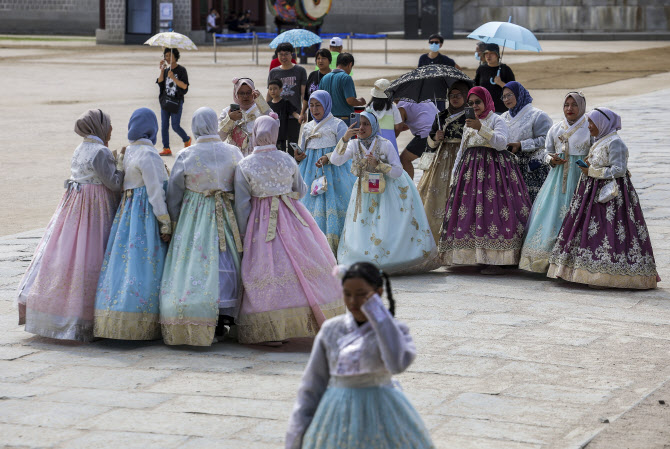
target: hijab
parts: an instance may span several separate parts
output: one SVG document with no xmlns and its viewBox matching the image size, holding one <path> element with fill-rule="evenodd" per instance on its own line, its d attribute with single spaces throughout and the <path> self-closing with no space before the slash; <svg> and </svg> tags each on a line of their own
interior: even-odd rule
<svg viewBox="0 0 670 449">
<path fill-rule="evenodd" d="M 141 139 L 148 139 L 155 145 L 157 140 L 158 124 L 156 116 L 154 112 L 147 108 L 141 108 L 134 111 L 130 118 L 128 126 L 128 140 L 131 142 Z"/>
<path fill-rule="evenodd" d="M 213 109 L 206 107 L 200 107 L 193 115 L 191 126 L 192 131 L 196 139 L 203 136 L 218 136 L 218 118 L 216 113 Z"/>
<path fill-rule="evenodd" d="M 276 145 L 278 137 L 279 129 L 280 124 L 278 120 L 270 116 L 262 116 L 255 120 L 253 128 L 252 139 L 255 146 L 259 146 Z"/>
<path fill-rule="evenodd" d="M 310 95 L 309 100 L 314 99 L 320 103 L 324 109 L 324 114 L 321 120 L 315 120 L 316 123 L 319 123 L 326 118 L 331 114 L 332 104 L 332 97 L 327 91 L 323 90 L 316 90 Z"/>
<path fill-rule="evenodd" d="M 480 86 L 476 86 L 469 90 L 468 95 L 468 100 L 471 95 L 475 95 L 479 97 L 484 103 L 485 109 L 483 115 L 478 119 L 484 119 L 488 117 L 491 113 L 495 111 L 495 105 L 493 100 L 489 92 L 486 88 Z"/>
<path fill-rule="evenodd" d="M 587 118 L 591 120 L 598 129 L 599 132 L 595 140 L 599 140 L 605 136 L 613 132 L 621 129 L 621 117 L 609 109 L 604 107 L 598 107 L 586 114 Z"/>
<path fill-rule="evenodd" d="M 515 81 L 507 82 L 504 87 L 512 91 L 516 99 L 516 105 L 512 108 L 509 111 L 511 117 L 515 117 L 525 106 L 532 103 L 533 99 L 527 90 L 519 83 Z"/>
<path fill-rule="evenodd" d="M 454 90 L 460 91 L 463 95 L 464 99 L 463 105 L 459 108 L 453 108 L 447 98 L 448 104 L 448 110 L 449 114 L 453 114 L 457 113 L 461 111 L 465 108 L 467 101 L 468 89 L 469 89 L 468 85 L 464 82 L 458 81 L 453 84 L 450 88 L 448 92 L 449 96 Z"/>
<path fill-rule="evenodd" d="M 254 81 L 249 78 L 233 78 L 232 81 L 234 85 L 233 97 L 235 104 L 239 104 L 238 92 L 241 87 L 245 84 L 249 86 L 254 92 L 255 88 Z"/>
<path fill-rule="evenodd" d="M 109 135 L 111 124 L 111 120 L 108 114 L 104 113 L 99 109 L 92 109 L 83 113 L 76 121 L 74 129 L 75 133 L 85 138 L 92 135 L 97 137 L 104 142 L 106 141 Z"/>
<path fill-rule="evenodd" d="M 377 135 L 379 131 L 379 126 L 378 121 L 375 115 L 369 111 L 365 111 L 361 113 L 361 117 L 366 117 L 370 123 L 372 128 L 370 136 L 364 139 L 359 137 L 358 140 L 363 144 L 366 149 L 369 149 L 374 139 Z"/>
<path fill-rule="evenodd" d="M 578 117 L 572 122 L 566 120 L 569 125 L 572 125 L 578 121 L 582 118 L 586 111 L 586 101 L 584 95 L 580 92 L 570 92 L 565 96 L 564 101 L 569 97 L 574 99 L 578 106 Z"/>
</svg>

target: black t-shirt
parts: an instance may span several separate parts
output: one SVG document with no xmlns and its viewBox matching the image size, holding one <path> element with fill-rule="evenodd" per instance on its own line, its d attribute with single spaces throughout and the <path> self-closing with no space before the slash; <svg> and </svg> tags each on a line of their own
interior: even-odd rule
<svg viewBox="0 0 670 449">
<path fill-rule="evenodd" d="M 454 60 L 443 54 L 439 53 L 437 57 L 433 59 L 429 58 L 428 54 L 421 55 L 419 60 L 418 67 L 421 67 L 427 65 L 436 64 L 440 64 L 455 67 L 456 64 Z"/>
<path fill-rule="evenodd" d="M 477 68 L 474 80 L 476 86 L 481 86 L 487 89 L 491 95 L 495 105 L 495 112 L 506 112 L 507 110 L 501 98 L 502 94 L 503 88 L 490 82 L 497 74 L 499 68 L 501 69 L 500 78 L 505 83 L 516 80 L 511 69 L 506 64 L 500 64 L 500 66 L 493 67 L 481 65 Z"/>
<path fill-rule="evenodd" d="M 161 82 L 156 81 L 159 86 L 159 99 L 166 96 L 175 101 L 184 101 L 184 96 L 188 91 L 188 87 L 189 83 L 188 78 L 187 71 L 182 65 L 177 65 L 173 70 L 174 77 L 187 85 L 186 89 L 179 88 L 174 81 L 168 77 L 168 69 L 166 68 L 163 75 L 163 81 Z"/>
<path fill-rule="evenodd" d="M 319 84 L 321 80 L 326 74 L 321 74 L 320 70 L 315 70 L 309 74 L 307 80 L 304 98 L 305 101 L 309 102 L 309 98 L 311 94 L 315 91 L 319 89 Z M 308 121 L 312 121 L 313 119 L 309 113 L 309 107 L 307 113 Z"/>
<path fill-rule="evenodd" d="M 287 135 L 288 123 L 289 119 L 295 120 L 292 116 L 293 112 L 298 112 L 291 102 L 287 100 L 282 98 L 279 102 L 275 103 L 272 101 L 269 102 L 269 105 L 274 112 L 278 115 L 280 123 L 279 133 L 278 136 L 278 140 L 285 140 L 288 138 Z"/>
</svg>

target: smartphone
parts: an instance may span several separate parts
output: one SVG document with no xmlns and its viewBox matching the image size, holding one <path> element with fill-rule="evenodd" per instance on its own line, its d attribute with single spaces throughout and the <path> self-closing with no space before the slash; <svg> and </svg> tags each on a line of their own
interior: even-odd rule
<svg viewBox="0 0 670 449">
<path fill-rule="evenodd" d="M 360 127 L 360 113 L 351 113 L 350 116 L 350 125 L 354 124 L 354 123 L 358 124 L 353 128 L 357 128 Z"/>
<path fill-rule="evenodd" d="M 465 118 L 468 119 L 476 119 L 475 113 L 473 108 L 468 106 L 466 106 L 464 110 L 465 112 Z"/>
<path fill-rule="evenodd" d="M 294 142 L 290 142 L 290 144 L 291 148 L 295 151 L 293 152 L 297 154 L 301 154 L 305 153 L 303 151 L 298 144 Z"/>
<path fill-rule="evenodd" d="M 230 104 L 230 112 L 236 111 L 240 110 L 240 105 L 238 104 Z"/>
<path fill-rule="evenodd" d="M 588 168 L 588 166 L 582 159 L 578 159 L 578 160 L 574 162 L 579 166 L 584 168 Z"/>
</svg>

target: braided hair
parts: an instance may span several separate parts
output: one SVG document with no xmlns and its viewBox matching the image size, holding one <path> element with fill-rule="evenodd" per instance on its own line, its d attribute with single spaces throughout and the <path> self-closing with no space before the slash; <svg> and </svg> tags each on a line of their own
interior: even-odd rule
<svg viewBox="0 0 670 449">
<path fill-rule="evenodd" d="M 375 265 L 368 262 L 359 262 L 352 265 L 347 269 L 342 278 L 343 283 L 348 279 L 360 278 L 376 289 L 384 286 L 389 303 L 389 311 L 393 317 L 395 314 L 395 302 L 393 298 L 389 276 Z"/>
</svg>

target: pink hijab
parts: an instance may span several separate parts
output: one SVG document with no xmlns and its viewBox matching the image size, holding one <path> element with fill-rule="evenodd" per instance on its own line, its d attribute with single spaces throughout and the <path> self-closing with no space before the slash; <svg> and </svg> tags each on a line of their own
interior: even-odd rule
<svg viewBox="0 0 670 449">
<path fill-rule="evenodd" d="M 255 146 L 276 145 L 277 141 L 280 123 L 279 121 L 271 116 L 262 116 L 255 120 L 253 128 L 252 139 Z"/>
<path fill-rule="evenodd" d="M 621 129 L 621 117 L 609 109 L 604 107 L 598 107 L 586 114 L 587 118 L 591 120 L 597 128 L 599 132 L 595 140 L 599 140 L 603 137 L 613 132 Z"/>
<path fill-rule="evenodd" d="M 240 104 L 238 96 L 238 92 L 241 87 L 245 84 L 249 86 L 252 90 L 256 90 L 255 89 L 254 81 L 249 78 L 233 78 L 232 81 L 234 85 L 233 99 L 235 103 Z"/>
<path fill-rule="evenodd" d="M 493 100 L 489 92 L 486 88 L 480 86 L 476 86 L 471 89 L 468 93 L 468 101 L 470 96 L 474 94 L 484 101 L 485 110 L 483 114 L 478 119 L 484 119 L 489 116 L 491 112 L 495 111 L 495 105 Z"/>
</svg>

